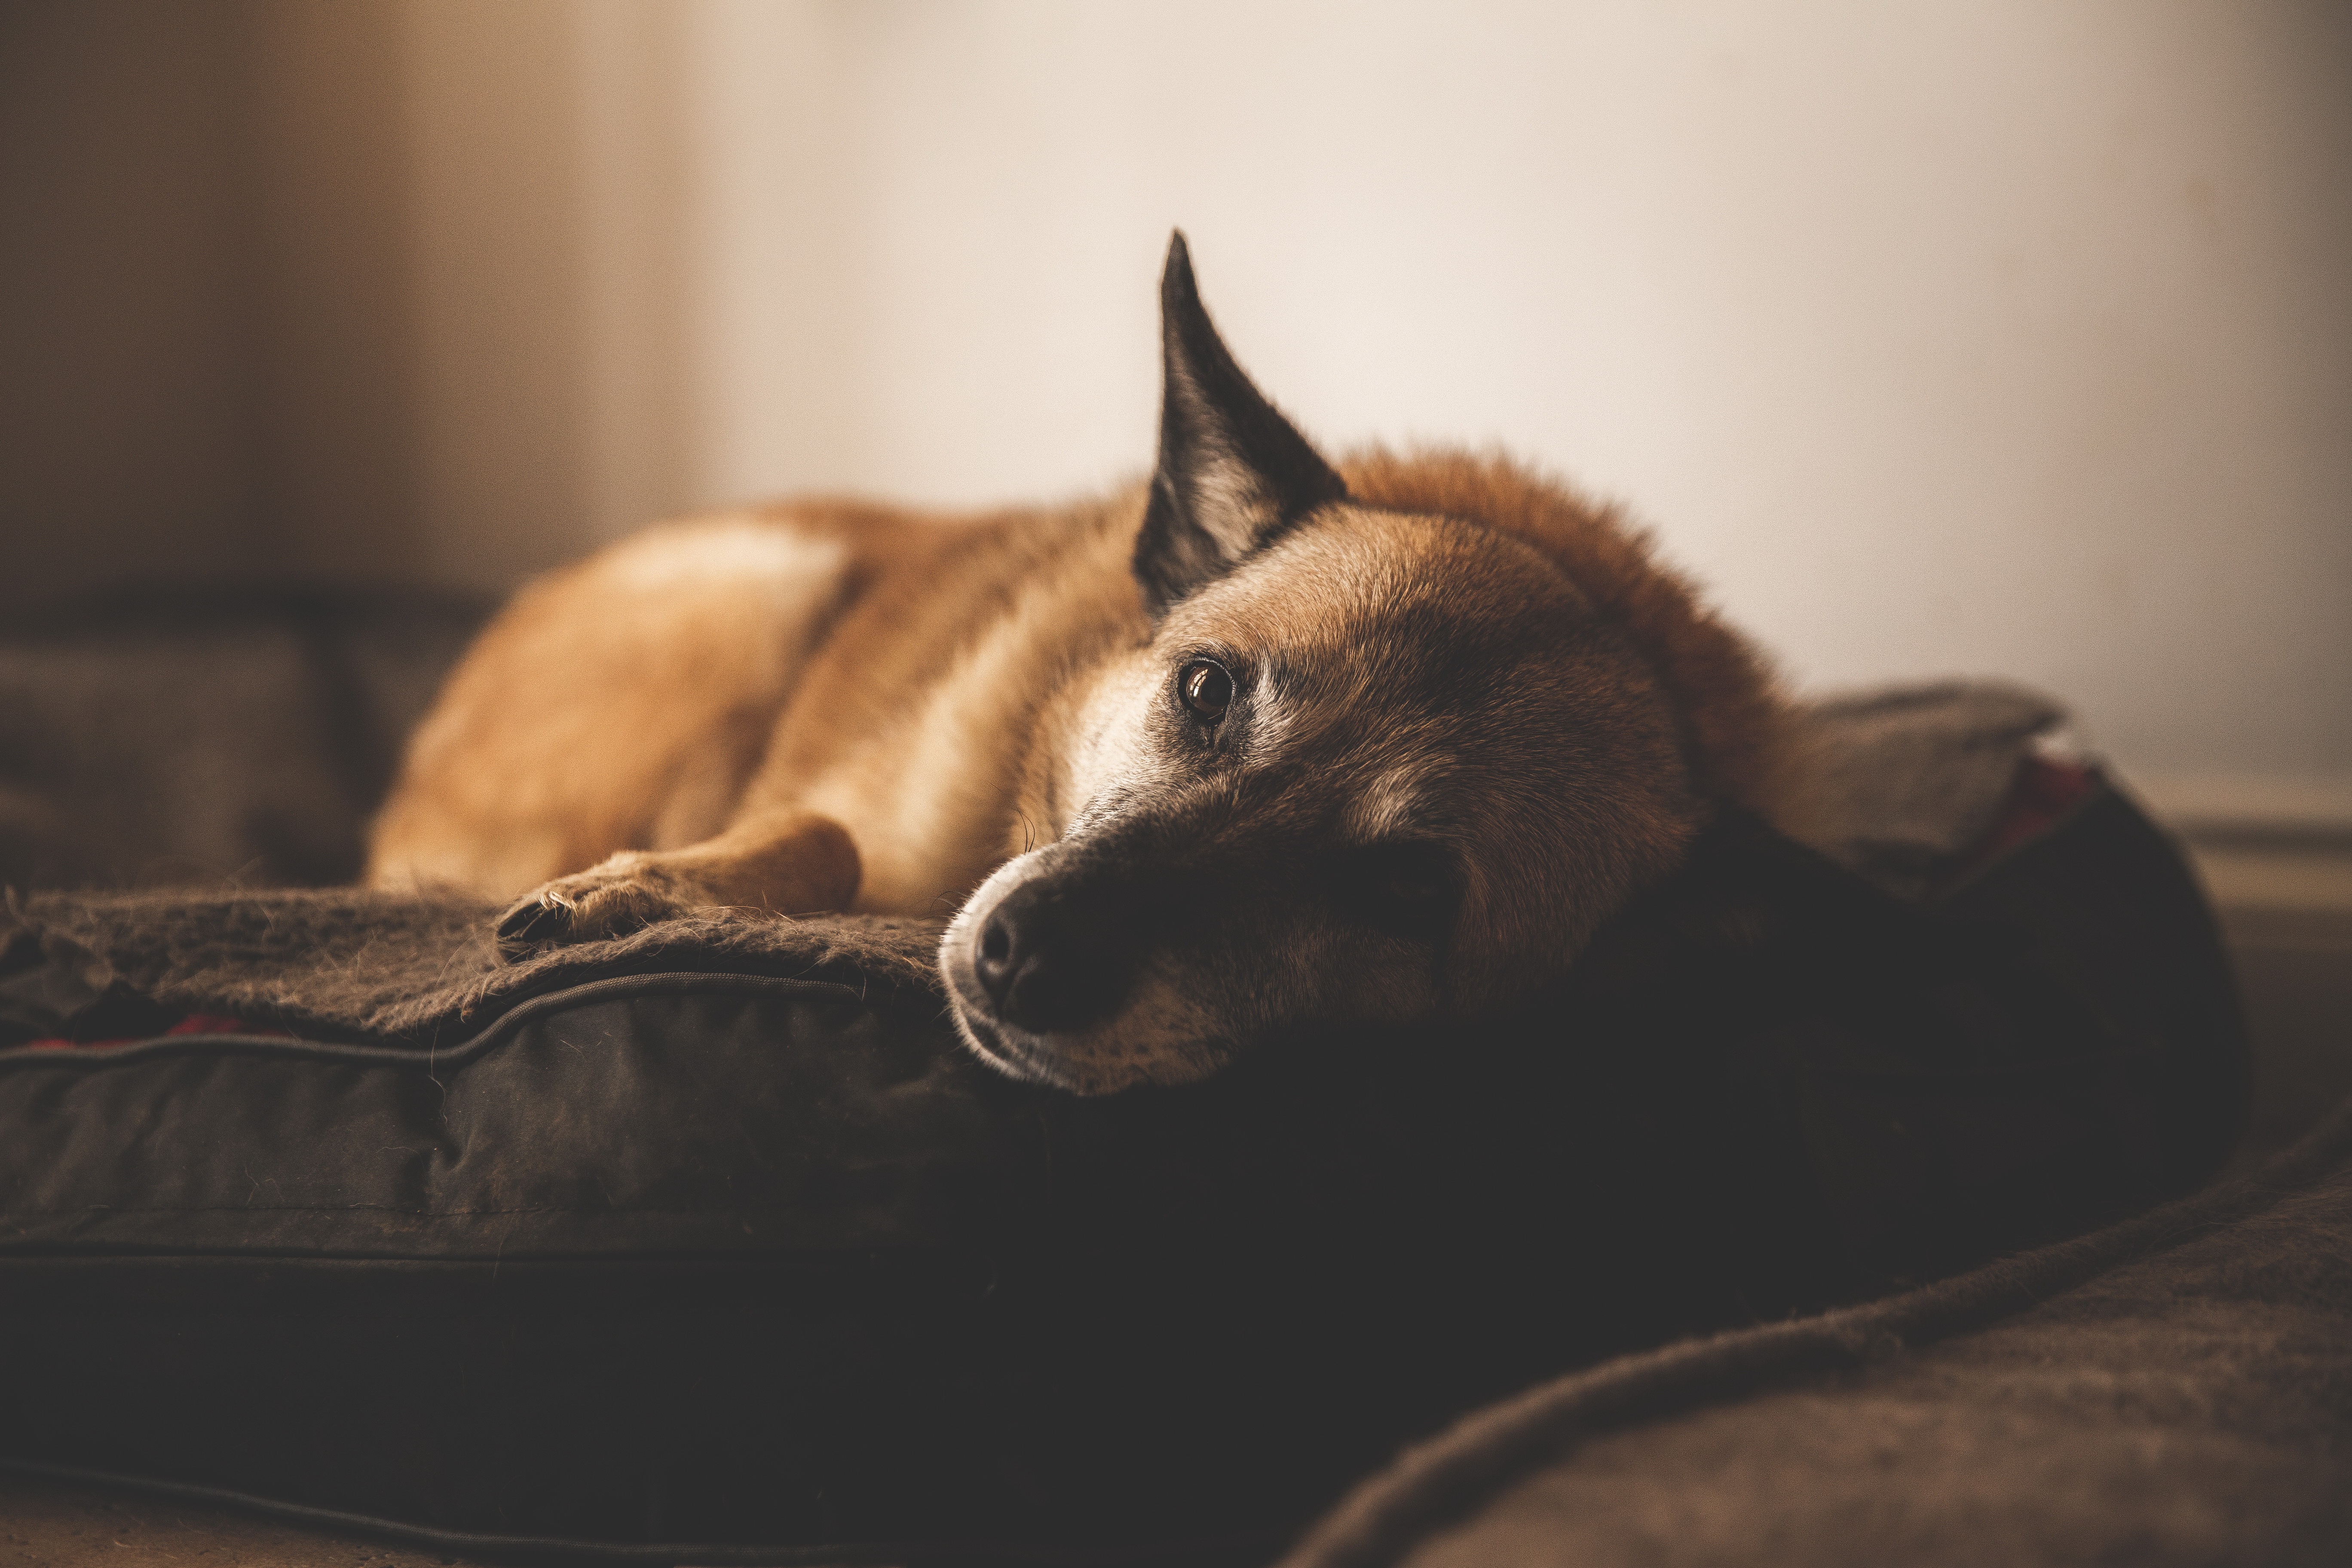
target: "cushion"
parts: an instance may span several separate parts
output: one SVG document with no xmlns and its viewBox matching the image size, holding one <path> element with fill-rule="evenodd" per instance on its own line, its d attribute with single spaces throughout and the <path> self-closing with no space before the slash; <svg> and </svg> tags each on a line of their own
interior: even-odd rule
<svg viewBox="0 0 2352 1568">
<path fill-rule="evenodd" d="M 12 900 L 0 963 L 0 1323 L 22 1350 L 0 1361 L 0 1454 L 16 1464 L 247 1499 L 475 1551 L 529 1546 L 648 1561 L 903 1561 L 943 1554 L 1264 1559 L 1393 1447 L 1483 1401 L 1632 1349 L 1866 1299 L 2108 1221 L 2195 1186 L 2224 1156 L 2244 1107 L 2243 1041 L 2210 923 L 2176 855 L 2121 795 L 2085 774 L 2070 793 L 2031 767 L 2012 785 L 2034 826 L 1987 862 L 1948 855 L 1914 898 L 1732 815 L 1535 1005 L 1474 1029 L 1286 1038 L 1205 1084 L 1086 1100 L 997 1079 L 957 1047 L 932 975 L 930 922 L 686 921 L 501 967 L 487 946 L 488 908 L 343 890 L 28 896 Z M 193 1014 L 237 1025 L 166 1033 Z"/>
</svg>

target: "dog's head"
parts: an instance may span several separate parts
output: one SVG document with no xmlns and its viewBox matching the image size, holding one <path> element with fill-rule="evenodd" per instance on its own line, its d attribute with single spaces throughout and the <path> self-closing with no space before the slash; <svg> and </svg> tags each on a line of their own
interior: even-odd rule
<svg viewBox="0 0 2352 1568">
<path fill-rule="evenodd" d="M 1181 235 L 1163 279 L 1164 391 L 1160 458 L 1133 565 L 1154 626 L 1149 642 L 1100 669 L 1080 691 L 1051 790 L 1058 839 L 1007 863 L 977 889 L 946 934 L 941 962 L 961 1029 L 980 1055 L 1013 1074 L 1089 1093 L 1203 1078 L 1267 1033 L 1297 1023 L 1402 1023 L 1486 1010 L 1560 971 L 1634 889 L 1672 868 L 1706 813 L 1677 706 L 1651 654 L 1538 542 L 1475 518 L 1362 500 L 1252 384 L 1225 349 L 1199 301 Z"/>
</svg>

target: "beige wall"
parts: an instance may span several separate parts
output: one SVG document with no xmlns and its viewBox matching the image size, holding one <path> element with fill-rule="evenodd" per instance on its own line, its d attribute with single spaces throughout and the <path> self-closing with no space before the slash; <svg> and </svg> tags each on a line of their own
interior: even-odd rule
<svg viewBox="0 0 2352 1568">
<path fill-rule="evenodd" d="M 658 384 L 604 351 L 620 316 L 640 338 L 667 338 L 673 289 L 611 298 L 608 171 L 641 142 L 596 74 L 597 47 L 635 7 L 527 0 L 25 0 L 0 12 L 0 468 L 10 479 L 0 506 L 1 601 L 50 599 L 112 583 L 225 579 L 422 579 L 479 586 L 509 584 L 632 518 L 677 504 L 677 490 L 643 494 L 643 432 L 603 439 L 632 416 L 610 390 Z"/>
<path fill-rule="evenodd" d="M 163 574 L 250 570 L 265 553 L 256 504 L 262 479 L 254 443 L 259 391 L 246 183 L 236 146 L 236 41 L 203 10 L 100 2 L 88 7 L 26 4 L 0 8 L 0 600 L 84 586 L 137 566 Z"/>
<path fill-rule="evenodd" d="M 423 312 L 412 264 L 416 182 L 402 129 L 413 95 L 397 13 L 382 4 L 253 0 L 218 8 L 236 50 L 232 82 L 242 110 L 236 130 L 249 186 L 255 345 L 263 393 L 255 437 L 263 488 L 257 500 L 274 569 L 296 576 L 422 575 L 422 493 L 416 456 L 422 431 L 415 343 Z"/>
<path fill-rule="evenodd" d="M 92 177 L 47 191 L 59 245 L 9 248 L 7 331 L 40 300 L 34 420 L 0 437 L 17 487 L 6 542 L 50 577 L 100 570 L 30 540 L 65 515 L 109 540 L 177 518 L 151 554 L 497 583 L 676 506 L 815 484 L 961 501 L 1088 488 L 1148 461 L 1154 395 L 1150 287 L 1169 224 L 1189 228 L 1211 301 L 1252 370 L 1319 437 L 1500 440 L 1633 502 L 1810 685 L 1951 672 L 2012 675 L 2063 692 L 2126 766 L 2243 798 L 2352 803 L 2352 58 L 2344 7 L 2136 0 L 1750 5 L 772 4 L 762 0 L 240 0 L 219 5 L 38 5 L 9 14 L 8 104 L 8 179 L 79 157 Z M 90 18 L 143 14 L 135 39 Z"/>
<path fill-rule="evenodd" d="M 824 367 L 842 433 L 812 467 L 800 431 L 806 371 L 781 333 L 713 336 L 729 394 L 705 431 L 707 489 L 748 492 L 814 479 L 952 499 L 1076 488 L 1145 460 L 1152 408 L 1150 280 L 1169 222 L 1187 226 L 1213 308 L 1264 384 L 1322 438 L 1499 440 L 1633 503 L 1808 685 L 1969 672 L 2044 684 L 2079 704 L 2092 739 L 2142 773 L 2288 777 L 2352 814 L 2352 13 L 2340 6 L 2020 0 L 1935 5 L 1194 4 L 859 6 L 835 18 L 833 145 L 852 178 L 822 302 L 856 342 Z M 793 89 L 749 62 L 778 58 L 760 7 L 714 3 L 692 14 L 712 57 L 708 162 L 720 171 L 769 154 Z M 774 313 L 805 215 L 788 185 L 735 184 L 712 321 Z"/>
</svg>

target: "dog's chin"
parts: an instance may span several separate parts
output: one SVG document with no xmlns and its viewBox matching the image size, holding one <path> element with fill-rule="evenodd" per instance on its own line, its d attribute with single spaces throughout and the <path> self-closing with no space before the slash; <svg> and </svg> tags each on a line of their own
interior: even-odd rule
<svg viewBox="0 0 2352 1568">
<path fill-rule="evenodd" d="M 1002 1022 L 980 1017 L 960 1005 L 952 1010 L 958 1032 L 967 1047 L 991 1068 L 1014 1079 L 1083 1094 L 1107 1093 L 1118 1086 L 1097 1085 L 1088 1080 L 1087 1075 L 1072 1073 L 1052 1052 L 1050 1038 L 1034 1036 Z"/>
<path fill-rule="evenodd" d="M 1134 1026 L 1127 1014 L 1090 1029 L 1066 1035 L 1031 1033 L 968 1004 L 961 988 L 950 982 L 951 1011 L 959 1033 L 967 1047 L 992 1068 L 1010 1077 L 1087 1096 L 1099 1096 L 1146 1085 L 1171 1085 L 1196 1081 L 1215 1072 L 1235 1055 L 1225 1042 L 1191 1037 L 1168 1037 L 1146 1026 L 1131 1037 L 1122 1026 Z"/>
<path fill-rule="evenodd" d="M 1038 1048 L 1038 1040 L 1001 1023 L 978 1016 L 958 998 L 951 998 L 951 1016 L 961 1038 L 971 1051 L 995 1070 L 1020 1080 L 1066 1087 L 1050 1068 L 1049 1060 Z"/>
<path fill-rule="evenodd" d="M 1155 999 L 1166 1001 L 1165 987 L 1149 981 L 1117 1016 L 1089 1028 L 1064 1033 L 1034 1033 L 996 1016 L 985 1004 L 967 955 L 950 945 L 941 955 L 954 1024 L 966 1047 L 990 1067 L 1006 1076 L 1085 1096 L 1099 1096 L 1149 1084 L 1169 1085 L 1196 1081 L 1213 1074 L 1236 1054 L 1229 1043 L 1205 1035 L 1189 1008 L 1153 1005 Z"/>
</svg>

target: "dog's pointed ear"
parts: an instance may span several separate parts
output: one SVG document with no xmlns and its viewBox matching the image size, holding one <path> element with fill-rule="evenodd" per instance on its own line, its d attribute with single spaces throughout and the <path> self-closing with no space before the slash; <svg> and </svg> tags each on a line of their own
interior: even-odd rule
<svg viewBox="0 0 2352 1568">
<path fill-rule="evenodd" d="M 1344 481 L 1247 378 L 1221 341 L 1198 296 L 1184 237 L 1180 230 L 1172 236 L 1162 281 L 1163 394 L 1158 467 L 1134 556 L 1134 572 L 1155 620 L 1173 604 L 1219 575 L 1312 509 L 1346 497 Z"/>
</svg>

